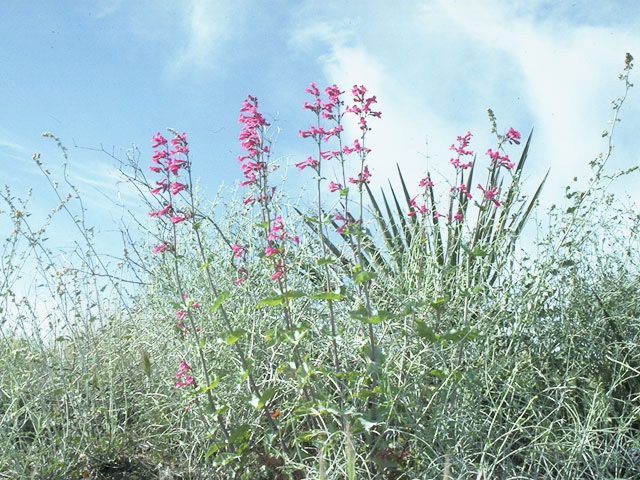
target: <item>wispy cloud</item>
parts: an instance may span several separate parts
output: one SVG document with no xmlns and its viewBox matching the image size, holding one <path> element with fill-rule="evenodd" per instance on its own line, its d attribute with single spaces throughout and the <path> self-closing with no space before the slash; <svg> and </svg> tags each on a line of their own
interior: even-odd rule
<svg viewBox="0 0 640 480">
<path fill-rule="evenodd" d="M 122 5 L 123 0 L 99 0 L 93 2 L 93 6 L 95 10 L 93 14 L 93 18 L 98 19 L 104 18 L 114 13 L 119 10 Z"/>
<path fill-rule="evenodd" d="M 217 61 L 224 50 L 224 45 L 231 32 L 231 25 L 237 10 L 232 3 L 221 0 L 193 0 L 185 5 L 179 13 L 182 17 L 181 28 L 185 32 L 183 36 L 178 36 L 179 44 L 175 58 L 168 67 L 168 73 L 172 75 L 183 73 L 185 69 L 210 70 L 215 67 Z"/>
</svg>

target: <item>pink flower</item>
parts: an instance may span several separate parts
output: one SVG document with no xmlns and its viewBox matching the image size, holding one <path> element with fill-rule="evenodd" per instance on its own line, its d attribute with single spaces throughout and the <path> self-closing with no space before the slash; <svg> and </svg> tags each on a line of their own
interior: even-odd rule
<svg viewBox="0 0 640 480">
<path fill-rule="evenodd" d="M 166 145 L 167 144 L 167 140 L 158 132 L 157 134 L 152 137 L 152 148 L 156 148 L 162 145 Z"/>
<path fill-rule="evenodd" d="M 418 212 L 425 214 L 427 211 L 426 205 L 419 205 L 416 201 L 417 196 L 416 196 L 411 199 L 410 200 L 410 211 L 408 214 L 409 217 L 412 217 Z"/>
<path fill-rule="evenodd" d="M 320 163 L 319 161 L 314 159 L 310 156 L 304 161 L 296 164 L 296 167 L 301 171 L 305 169 L 305 168 L 309 166 L 313 168 L 319 167 Z"/>
<path fill-rule="evenodd" d="M 276 281 L 280 278 L 281 278 L 284 273 L 284 269 L 282 264 L 279 261 L 275 266 L 275 273 L 273 273 L 271 277 L 272 281 Z"/>
<path fill-rule="evenodd" d="M 457 212 L 454 216 L 454 219 L 457 221 L 461 221 L 463 220 L 463 216 L 461 212 Z"/>
<path fill-rule="evenodd" d="M 183 375 L 192 370 L 192 368 L 182 359 L 181 359 L 177 373 L 175 374 L 175 378 L 178 379 L 182 377 Z"/>
<path fill-rule="evenodd" d="M 149 216 L 154 217 L 154 216 L 158 217 L 166 215 L 171 209 L 171 205 L 169 204 L 165 204 L 165 206 L 159 210 L 155 211 L 149 212 Z"/>
<path fill-rule="evenodd" d="M 508 132 L 505 135 L 506 141 L 509 143 L 514 143 L 519 145 L 521 136 L 520 132 L 516 131 L 512 128 L 510 128 Z"/>
<path fill-rule="evenodd" d="M 247 251 L 246 246 L 240 244 L 234 243 L 232 246 L 232 251 L 233 255 L 235 258 L 239 258 L 244 255 Z"/>
<path fill-rule="evenodd" d="M 320 153 L 320 157 L 324 160 L 329 160 L 329 159 L 337 157 L 340 153 L 340 151 L 321 151 Z"/>
<path fill-rule="evenodd" d="M 158 185 L 158 187 L 151 189 L 150 188 L 150 193 L 154 194 L 154 195 L 167 191 L 168 188 L 166 179 L 164 179 L 160 181 L 156 181 L 156 185 Z"/>
<path fill-rule="evenodd" d="M 170 219 L 171 223 L 176 224 L 180 223 L 188 219 L 189 217 L 189 215 L 185 214 L 173 214 Z"/>
<path fill-rule="evenodd" d="M 315 83 L 316 82 L 311 82 L 309 87 L 305 88 L 305 92 L 315 96 L 319 96 L 319 91 Z"/>
<path fill-rule="evenodd" d="M 187 142 L 186 138 L 187 134 L 185 133 L 181 133 L 183 134 L 176 134 L 176 136 L 171 140 L 171 144 L 175 146 L 186 146 Z"/>
<path fill-rule="evenodd" d="M 179 309 L 176 313 L 176 317 L 181 321 L 186 319 L 187 317 L 187 312 L 180 310 Z"/>
<path fill-rule="evenodd" d="M 334 192 L 342 189 L 342 185 L 341 184 L 330 181 L 329 186 L 329 191 L 333 193 Z"/>
<path fill-rule="evenodd" d="M 433 187 L 434 185 L 430 178 L 431 177 L 426 177 L 422 179 L 421 178 L 419 185 L 421 187 Z"/>
<path fill-rule="evenodd" d="M 167 161 L 167 170 L 173 174 L 174 175 L 178 175 L 179 168 L 186 167 L 188 163 L 184 160 L 178 159 L 173 159 L 169 158 Z"/>
<path fill-rule="evenodd" d="M 240 273 L 240 277 L 235 280 L 234 283 L 237 287 L 239 285 L 248 278 L 248 272 L 244 266 L 243 266 L 238 269 L 238 273 Z"/>
<path fill-rule="evenodd" d="M 160 162 L 163 158 L 167 158 L 170 154 L 165 150 L 161 150 L 159 151 L 154 151 L 152 158 L 152 162 L 157 164 L 161 163 Z"/>
<path fill-rule="evenodd" d="M 336 232 L 340 234 L 341 236 L 344 232 L 344 230 L 348 223 L 348 220 L 338 213 L 334 214 L 334 219 L 339 221 L 343 221 L 344 222 L 341 226 L 336 229 Z"/>
<path fill-rule="evenodd" d="M 479 184 L 476 186 L 483 192 L 484 196 L 485 199 L 490 200 L 493 202 L 496 207 L 500 207 L 500 202 L 498 201 L 496 197 L 497 195 L 497 191 L 498 187 L 496 186 L 493 187 L 487 190 L 486 190 Z"/>
<path fill-rule="evenodd" d="M 265 248 L 265 252 L 264 253 L 267 258 L 273 255 L 276 255 L 280 253 L 280 250 L 269 245 L 268 244 Z"/>
<path fill-rule="evenodd" d="M 196 389 L 197 385 L 193 377 L 189 375 L 186 375 L 182 381 L 177 381 L 175 385 L 175 388 L 180 388 L 186 386 L 191 386 L 191 385 L 195 387 Z"/>
<path fill-rule="evenodd" d="M 322 108 L 322 103 L 320 99 L 316 98 L 312 104 L 309 103 L 305 101 L 302 108 L 310 110 L 316 113 L 319 113 Z"/>
<path fill-rule="evenodd" d="M 174 249 L 172 245 L 166 242 L 164 242 L 160 245 L 155 245 L 153 248 L 153 254 L 162 253 L 168 250 L 173 251 Z"/>
<path fill-rule="evenodd" d="M 492 149 L 488 149 L 486 153 L 491 159 L 493 163 L 500 165 L 498 166 L 503 166 L 509 170 L 513 168 L 515 164 L 511 162 L 508 155 L 501 156 L 499 151 L 493 151 Z"/>
<path fill-rule="evenodd" d="M 358 178 L 356 180 L 352 177 L 347 180 L 351 183 L 356 184 L 370 183 L 369 179 L 371 175 L 368 169 L 368 166 L 365 165 L 363 169 L 362 173 L 358 174 Z"/>
<path fill-rule="evenodd" d="M 177 182 L 173 182 L 170 186 L 170 191 L 172 195 L 176 195 L 177 194 L 181 191 L 187 188 L 187 186 L 181 183 Z"/>
<path fill-rule="evenodd" d="M 341 125 L 337 125 L 337 126 L 330 130 L 326 131 L 322 141 L 327 142 L 331 137 L 332 136 L 339 136 L 340 132 L 344 131 L 343 130 L 343 126 Z"/>
<path fill-rule="evenodd" d="M 355 139 L 353 143 L 352 147 L 346 146 L 343 147 L 343 152 L 348 155 L 352 153 L 357 152 L 365 151 L 365 153 L 369 153 L 371 150 L 367 148 L 366 149 L 361 146 L 358 139 Z"/>
<path fill-rule="evenodd" d="M 432 214 L 434 219 L 437 219 L 446 216 L 440 213 L 436 210 L 434 210 Z"/>
</svg>

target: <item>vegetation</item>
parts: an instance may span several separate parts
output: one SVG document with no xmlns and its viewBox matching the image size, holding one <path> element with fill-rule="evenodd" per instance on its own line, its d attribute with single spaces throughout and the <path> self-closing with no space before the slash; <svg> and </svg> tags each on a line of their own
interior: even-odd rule
<svg viewBox="0 0 640 480">
<path fill-rule="evenodd" d="M 115 263 L 97 253 L 93 230 L 85 224 L 83 200 L 66 177 L 56 183 L 38 155 L 33 156 L 60 201 L 41 225 L 34 225 L 29 213 L 29 198 L 19 199 L 6 186 L 2 213 L 13 225 L 3 242 L 0 299 L 0 478 L 187 479 L 228 478 L 381 478 L 640 479 L 640 211 L 610 194 L 611 183 L 638 168 L 610 173 L 606 169 L 618 114 L 630 87 L 631 56 L 627 54 L 622 80 L 625 93 L 615 102 L 606 151 L 591 162 L 592 176 L 586 190 L 567 189 L 567 206 L 550 208 L 548 224 L 533 254 L 520 251 L 518 241 L 543 189 L 544 180 L 526 197 L 521 180 L 532 135 L 525 140 L 513 127 L 501 134 L 492 111 L 488 111 L 497 146 L 487 152 L 488 161 L 470 151 L 471 134 L 459 136 L 451 163 L 455 177 L 450 185 L 434 185 L 429 174 L 416 185 L 408 184 L 399 170 L 401 190 L 371 191 L 369 183 L 367 136 L 380 115 L 364 87 L 354 86 L 350 104 L 335 85 L 321 93 L 312 83 L 305 106 L 316 123 L 300 133 L 317 152 L 296 167 L 316 172 L 316 202 L 294 205 L 269 183 L 273 166 L 268 124 L 259 112 L 257 99 L 249 96 L 241 109 L 243 200 L 229 191 L 210 203 L 196 195 L 186 135 L 173 131 L 171 140 L 154 134 L 151 174 L 134 151 L 122 165 L 123 176 L 140 191 L 151 212 L 149 219 L 136 219 L 139 234 L 123 229 L 124 257 Z M 48 247 L 47 228 L 64 212 L 77 228 L 77 249 L 62 255 Z M 35 279 L 37 296 L 23 298 L 15 292 L 25 277 Z M 361 136 L 347 143 L 345 123 L 354 118 Z M 338 178 L 327 178 L 327 161 L 338 166 Z"/>
</svg>

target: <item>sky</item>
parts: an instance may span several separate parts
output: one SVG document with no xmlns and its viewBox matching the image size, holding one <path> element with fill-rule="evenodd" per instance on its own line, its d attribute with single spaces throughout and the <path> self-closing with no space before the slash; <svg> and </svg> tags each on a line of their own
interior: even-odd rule
<svg viewBox="0 0 640 480">
<path fill-rule="evenodd" d="M 150 136 L 169 127 L 188 134 L 195 177 L 199 177 L 204 195 L 214 196 L 220 184 L 235 185 L 242 177 L 236 157 L 240 154 L 238 111 L 247 94 L 258 96 L 261 109 L 278 133 L 274 154 L 295 193 L 312 187 L 312 172 L 298 173 L 293 165 L 313 152 L 313 144 L 298 137 L 298 130 L 307 128 L 314 118 L 300 107 L 308 98 L 303 89 L 312 81 L 321 87 L 335 83 L 348 92 L 354 84 L 364 84 L 377 98 L 382 118 L 372 123 L 370 166 L 374 187 L 396 179 L 396 162 L 418 194 L 417 180 L 429 169 L 437 180 L 451 173 L 449 146 L 469 130 L 474 134 L 471 146 L 480 159 L 496 143 L 489 131 L 487 108 L 494 109 L 501 132 L 513 127 L 525 134 L 535 130 L 524 180 L 532 192 L 550 167 L 551 171 L 542 199 L 543 206 L 562 202 L 564 188 L 576 175 L 583 183 L 589 176 L 588 162 L 607 147 L 601 133 L 612 117 L 611 100 L 624 93 L 619 78 L 626 52 L 640 56 L 640 8 L 632 1 L 463 0 L 339 1 L 186 0 L 179 2 L 96 0 L 90 2 L 33 0 L 26 2 L 6 2 L 0 21 L 0 163 L 0 186 L 6 184 L 20 197 L 33 187 L 32 213 L 35 221 L 56 205 L 31 157 L 36 151 L 55 177 L 61 175 L 62 158 L 54 142 L 41 134 L 52 131 L 68 149 L 68 175 L 84 197 L 88 223 L 108 237 L 122 213 L 121 203 L 144 216 L 143 204 L 118 175 L 116 162 L 103 149 L 122 159 L 133 145 L 139 149 L 143 166 L 151 156 Z M 622 112 L 610 170 L 639 165 L 640 92 L 632 90 Z M 636 176 L 616 187 L 639 201 Z M 73 241 L 68 228 L 59 227 L 52 232 L 61 245 Z M 508 151 L 517 159 L 519 149 Z"/>
</svg>

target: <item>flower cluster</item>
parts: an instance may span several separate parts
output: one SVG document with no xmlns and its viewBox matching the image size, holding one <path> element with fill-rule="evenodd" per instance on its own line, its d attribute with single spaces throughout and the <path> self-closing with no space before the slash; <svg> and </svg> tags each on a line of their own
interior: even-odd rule
<svg viewBox="0 0 640 480">
<path fill-rule="evenodd" d="M 189 214 L 175 208 L 172 197 L 187 189 L 187 185 L 177 180 L 181 169 L 189 169 L 189 161 L 188 157 L 189 151 L 186 134 L 177 134 L 169 141 L 158 132 L 152 139 L 152 147 L 154 151 L 152 157 L 152 163 L 149 168 L 152 172 L 164 174 L 164 178 L 155 182 L 156 186 L 150 189 L 150 193 L 160 197 L 162 207 L 157 210 L 149 212 L 149 216 L 161 218 L 167 216 L 172 224 L 180 223 L 191 217 Z M 172 250 L 175 248 L 166 242 L 153 247 L 153 253 L 162 253 L 168 250 Z"/>
<path fill-rule="evenodd" d="M 474 152 L 470 150 L 466 150 L 470 143 L 470 139 L 472 135 L 469 131 L 466 135 L 457 137 L 458 145 L 452 144 L 450 149 L 457 153 L 457 158 L 451 158 L 450 162 L 456 169 L 460 169 L 464 170 L 471 167 L 473 164 L 473 162 L 467 162 L 465 163 L 460 160 L 465 156 L 473 156 Z"/>
<path fill-rule="evenodd" d="M 242 148 L 246 153 L 237 157 L 240 163 L 245 180 L 241 182 L 241 186 L 245 186 L 254 185 L 260 187 L 262 186 L 262 175 L 266 174 L 266 169 L 267 165 L 265 160 L 264 155 L 269 153 L 269 146 L 265 143 L 264 136 L 264 129 L 269 125 L 258 109 L 258 101 L 256 97 L 250 95 L 243 101 L 238 122 L 244 125 L 238 137 Z M 264 193 L 254 197 L 250 195 L 244 200 L 244 204 L 270 200 Z"/>
<path fill-rule="evenodd" d="M 354 105 L 346 107 L 346 111 L 355 114 L 359 117 L 358 124 L 360 129 L 364 131 L 369 130 L 367 119 L 369 117 L 381 118 L 381 112 L 371 110 L 371 106 L 377 102 L 376 96 L 366 98 L 365 96 L 367 89 L 362 85 L 354 85 L 352 90 Z"/>
<path fill-rule="evenodd" d="M 333 137 L 340 138 L 343 127 L 341 123 L 341 118 L 340 107 L 343 103 L 339 97 L 343 92 L 335 85 L 325 88 L 325 93 L 328 99 L 325 103 L 320 97 L 320 92 L 315 83 L 312 83 L 304 90 L 314 97 L 312 103 L 305 101 L 302 108 L 309 110 L 315 113 L 317 118 L 317 124 L 311 126 L 306 130 L 299 130 L 299 136 L 303 138 L 312 138 L 317 144 L 319 148 L 319 154 L 318 159 L 310 156 L 305 161 L 295 164 L 299 170 L 303 170 L 307 167 L 311 167 L 319 173 L 321 160 L 327 160 L 339 157 L 341 153 L 340 150 L 323 150 L 322 144 L 328 142 Z M 336 124 L 331 128 L 326 128 L 320 125 L 321 119 L 332 120 Z"/>
<path fill-rule="evenodd" d="M 176 381 L 175 388 L 181 388 L 185 386 L 192 386 L 197 389 L 197 385 L 194 378 L 187 373 L 193 369 L 183 360 L 180 360 L 179 368 L 175 376 Z"/>
<path fill-rule="evenodd" d="M 367 124 L 370 117 L 380 118 L 381 113 L 371 108 L 377 101 L 375 96 L 366 97 L 367 89 L 363 86 L 354 85 L 352 89 L 353 105 L 347 106 L 342 113 L 340 108 L 345 104 L 341 97 L 344 92 L 335 85 L 326 87 L 324 91 L 328 101 L 322 102 L 320 91 L 314 82 L 304 90 L 314 98 L 312 102 L 304 101 L 303 108 L 316 113 L 316 125 L 312 125 L 306 130 L 300 130 L 299 135 L 303 138 L 312 138 L 318 146 L 318 158 L 310 156 L 304 161 L 296 164 L 299 171 L 311 166 L 320 176 L 321 161 L 335 158 L 340 160 L 344 168 L 345 156 L 353 154 L 358 155 L 361 161 L 360 172 L 347 180 L 343 172 L 343 183 L 332 180 L 328 183 L 328 188 L 331 193 L 338 192 L 342 195 L 348 195 L 348 189 L 344 188 L 346 182 L 362 187 L 370 182 L 371 174 L 368 167 L 365 163 L 367 154 L 372 150 L 364 146 L 365 133 L 371 129 Z M 362 133 L 359 138 L 354 139 L 352 144 L 343 146 L 341 135 L 344 129 L 341 118 L 348 113 L 352 113 L 358 117 L 358 125 Z M 340 214 L 335 214 L 334 220 L 344 222 L 337 229 L 338 234 L 343 234 L 349 220 Z M 337 139 L 338 149 L 329 149 L 324 146 L 333 138 Z M 321 125 L 322 120 L 326 120 L 333 124 L 331 128 Z"/>
</svg>

